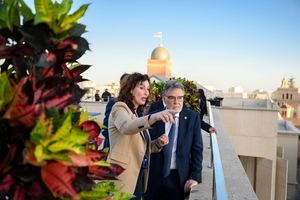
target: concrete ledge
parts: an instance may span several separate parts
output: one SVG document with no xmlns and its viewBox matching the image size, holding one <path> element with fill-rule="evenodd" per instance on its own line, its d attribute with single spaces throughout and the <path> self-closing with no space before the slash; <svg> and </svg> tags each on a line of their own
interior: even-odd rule
<svg viewBox="0 0 300 200">
<path fill-rule="evenodd" d="M 220 152 L 226 187 L 228 195 L 228 199 L 233 200 L 256 200 L 258 199 L 253 189 L 242 165 L 230 142 L 227 132 L 224 127 L 222 119 L 220 117 L 218 109 L 214 107 L 213 112 L 213 117 L 216 129 L 217 129 L 217 136 Z M 213 199 L 213 170 L 210 163 L 211 159 L 210 138 L 209 134 L 203 131 L 202 133 L 203 139 L 204 148 L 203 153 L 203 164 L 202 179 L 202 183 L 194 187 L 190 193 L 189 200 L 208 200 Z"/>
<path fill-rule="evenodd" d="M 211 167 L 211 153 L 210 142 L 210 138 L 209 134 L 202 130 L 203 143 L 204 147 L 203 152 L 203 162 L 202 179 L 202 183 L 201 183 L 194 187 L 190 193 L 189 200 L 200 200 L 198 199 L 204 200 L 208 200 L 212 199 L 213 174 L 213 170 Z"/>
<path fill-rule="evenodd" d="M 236 153 L 231 144 L 231 142 L 228 136 L 227 131 L 224 126 L 223 121 L 220 116 L 218 108 L 214 108 L 212 109 L 216 130 L 217 128 L 217 136 L 221 157 L 222 164 L 224 172 L 226 186 L 228 195 L 228 199 L 235 200 L 242 200 L 240 199 L 249 200 L 256 200 L 258 199 L 254 191 L 246 173 Z"/>
</svg>

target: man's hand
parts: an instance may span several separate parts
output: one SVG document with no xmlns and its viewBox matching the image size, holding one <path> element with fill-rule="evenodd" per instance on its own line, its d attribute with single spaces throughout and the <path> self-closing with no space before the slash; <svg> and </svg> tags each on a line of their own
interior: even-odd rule
<svg viewBox="0 0 300 200">
<path fill-rule="evenodd" d="M 197 185 L 198 183 L 198 182 L 192 179 L 188 179 L 190 180 L 187 180 L 184 186 L 184 192 L 189 193 L 187 192 L 191 192 L 189 191 L 193 188 L 192 187 Z"/>
<path fill-rule="evenodd" d="M 148 121 L 149 125 L 151 125 L 157 121 L 161 120 L 165 123 L 175 123 L 174 118 L 174 116 L 177 112 L 174 110 L 167 109 L 150 115 L 149 114 Z"/>
<path fill-rule="evenodd" d="M 158 144 L 162 147 L 163 146 L 167 145 L 169 143 L 169 139 L 167 135 L 165 134 L 162 135 L 158 138 L 157 139 Z"/>
<path fill-rule="evenodd" d="M 217 132 L 215 128 L 214 127 L 210 127 L 209 129 L 209 133 L 211 133 L 215 132 L 216 133 Z"/>
</svg>

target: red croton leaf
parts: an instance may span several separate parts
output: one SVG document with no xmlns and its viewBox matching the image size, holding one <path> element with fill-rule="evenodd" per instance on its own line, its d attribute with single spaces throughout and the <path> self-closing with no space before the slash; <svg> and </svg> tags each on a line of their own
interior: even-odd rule
<svg viewBox="0 0 300 200">
<path fill-rule="evenodd" d="M 74 41 L 70 39 L 66 39 L 64 40 L 57 45 L 56 48 L 59 49 L 63 49 L 69 47 L 69 48 L 72 47 L 73 44 L 75 46 L 73 47 L 74 49 L 77 48 L 76 45 L 75 41 Z"/>
<path fill-rule="evenodd" d="M 90 120 L 86 120 L 88 121 L 85 121 L 79 125 L 79 128 L 89 133 L 89 139 L 87 140 L 91 141 L 95 140 L 98 136 L 101 130 L 100 126 L 94 121 Z"/>
<path fill-rule="evenodd" d="M 70 70 L 67 66 L 68 65 L 64 64 L 61 66 L 65 76 L 70 79 L 72 80 L 73 78 L 73 76 Z"/>
<path fill-rule="evenodd" d="M 92 150 L 88 150 L 82 155 L 76 154 L 75 152 L 71 151 L 68 153 L 69 158 L 71 159 L 73 167 L 74 166 L 83 167 L 91 165 L 96 162 L 104 158 L 104 157 L 108 154 L 103 152 Z"/>
<path fill-rule="evenodd" d="M 46 78 L 51 77 L 55 75 L 55 67 L 53 66 L 47 68 L 43 68 L 42 75 L 42 77 Z"/>
<path fill-rule="evenodd" d="M 72 73 L 74 77 L 76 77 L 80 75 L 82 73 L 91 67 L 91 65 L 81 65 L 71 70 Z"/>
<path fill-rule="evenodd" d="M 97 147 L 101 145 L 103 143 L 104 139 L 105 138 L 98 137 L 96 138 L 95 139 Z"/>
<path fill-rule="evenodd" d="M 57 108 L 59 110 L 64 109 L 62 108 L 66 108 L 64 107 L 69 104 L 71 99 L 72 99 L 72 94 L 73 93 L 70 92 L 66 93 L 62 96 L 58 96 L 49 100 L 46 103 L 45 101 L 45 106 L 48 110 L 49 109 L 53 107 Z"/>
<path fill-rule="evenodd" d="M 108 167 L 96 166 L 90 166 L 89 168 L 89 172 L 88 176 L 93 179 L 96 180 L 101 180 L 108 179 L 112 180 L 116 179 L 118 175 L 122 173 L 124 170 L 124 168 L 119 165 L 115 164 L 109 164 L 112 165 Z"/>
<path fill-rule="evenodd" d="M 25 189 L 20 186 L 17 186 L 15 192 L 14 192 L 12 200 L 25 200 Z"/>
<path fill-rule="evenodd" d="M 14 181 L 13 177 L 9 174 L 8 174 L 3 178 L 4 179 L 0 181 L 0 193 L 4 192 L 5 193 L 9 191 L 10 189 L 10 188 L 15 181 Z"/>
<path fill-rule="evenodd" d="M 44 53 L 41 55 L 39 60 L 36 65 L 40 67 L 49 67 L 53 65 L 54 63 L 55 65 L 56 59 L 56 55 L 54 53 L 50 52 L 46 53 Z"/>
<path fill-rule="evenodd" d="M 63 164 L 56 162 L 52 162 L 54 163 L 49 163 L 49 164 L 42 167 L 41 171 L 41 175 L 43 180 L 45 184 L 52 193 L 55 194 L 64 196 L 66 195 L 70 196 L 74 198 L 78 198 L 77 192 L 75 190 L 72 185 L 73 182 L 75 178 L 75 174 L 73 170 L 69 167 Z"/>
<path fill-rule="evenodd" d="M 4 158 L 4 159 L 0 161 L 0 174 L 1 174 L 7 170 L 8 166 L 10 166 L 10 163 L 14 158 L 16 154 L 17 149 L 17 145 L 8 145 L 8 152 Z"/>
<path fill-rule="evenodd" d="M 12 103 L 4 115 L 4 118 L 9 119 L 11 125 L 13 126 L 17 126 L 21 124 L 25 125 L 27 127 L 32 127 L 34 124 L 36 120 L 36 114 L 40 109 L 40 105 L 32 105 L 28 104 L 28 96 L 22 91 L 23 85 L 27 82 L 28 78 L 23 78 L 16 86 L 14 90 L 15 90 L 15 95 Z"/>
<path fill-rule="evenodd" d="M 27 191 L 26 190 L 26 195 L 32 197 L 36 197 L 40 196 L 43 192 L 43 190 L 40 185 L 39 183 L 35 182 L 33 182 L 29 187 Z"/>
<path fill-rule="evenodd" d="M 0 58 L 3 59 L 8 59 L 12 58 L 13 55 L 24 55 L 22 56 L 28 55 L 32 55 L 32 54 L 34 50 L 33 48 L 27 47 L 24 45 L 23 45 L 5 46 L 1 44 L 0 49 Z"/>
</svg>

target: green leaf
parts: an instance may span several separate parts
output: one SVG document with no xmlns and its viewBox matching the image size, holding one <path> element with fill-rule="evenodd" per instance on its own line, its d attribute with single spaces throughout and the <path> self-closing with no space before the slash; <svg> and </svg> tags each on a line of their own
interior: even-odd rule
<svg viewBox="0 0 300 200">
<path fill-rule="evenodd" d="M 76 143 L 76 140 L 75 142 L 73 141 L 61 140 L 49 145 L 48 149 L 50 150 L 50 151 L 55 153 L 63 151 L 73 151 L 79 154 L 82 154 L 84 152 L 84 148 L 83 146 Z"/>
<path fill-rule="evenodd" d="M 0 73 L 0 111 L 2 111 L 5 107 L 8 104 L 12 101 L 13 97 L 13 90 L 11 86 L 8 78 L 6 73 L 2 73 L 1 75 Z"/>
<path fill-rule="evenodd" d="M 51 140 L 54 141 L 64 138 L 67 134 L 68 135 L 72 128 L 71 117 L 71 113 L 68 113 L 68 115 L 66 119 L 64 121 L 62 125 L 56 132 L 52 138 Z"/>
<path fill-rule="evenodd" d="M 35 149 L 34 154 L 38 162 L 42 162 L 44 160 L 61 160 L 70 162 L 70 160 L 68 156 L 64 153 L 52 153 L 48 150 L 44 146 L 39 144 L 40 145 L 37 145 Z"/>
<path fill-rule="evenodd" d="M 136 197 L 135 196 L 129 193 L 121 192 L 115 192 L 113 196 L 113 200 L 129 200 L 134 198 L 132 197 Z"/>
<path fill-rule="evenodd" d="M 102 181 L 100 182 L 99 182 L 93 187 L 91 191 L 84 191 L 80 192 L 80 197 L 81 195 L 82 199 L 90 200 L 103 199 L 106 197 L 109 197 L 112 193 L 112 192 L 116 191 L 116 189 L 115 184 L 111 181 Z"/>
<path fill-rule="evenodd" d="M 109 193 L 101 192 L 97 191 L 93 191 L 94 190 L 90 191 L 84 191 L 80 192 L 80 194 L 78 195 L 80 195 L 82 199 L 87 200 L 92 200 L 103 199 L 108 196 L 109 196 Z"/>
<path fill-rule="evenodd" d="M 13 1 L 9 2 L 7 13 L 8 16 L 7 21 L 7 27 L 12 31 L 13 29 L 14 24 L 16 26 L 20 26 L 20 21 L 19 17 L 18 8 L 17 6 L 18 0 L 11 0 Z"/>
<path fill-rule="evenodd" d="M 112 165 L 106 161 L 102 160 L 99 161 L 93 163 L 94 167 L 95 166 L 110 167 Z"/>
<path fill-rule="evenodd" d="M 31 10 L 26 4 L 23 0 L 19 0 L 19 2 L 21 6 L 19 8 L 20 13 L 21 13 L 24 18 L 24 21 L 28 21 L 33 19 L 34 17 L 34 16 Z"/>
<path fill-rule="evenodd" d="M 51 160 L 60 160 L 64 161 L 71 162 L 70 158 L 64 153 L 54 153 L 49 155 L 51 158 Z"/>
<path fill-rule="evenodd" d="M 89 135 L 88 133 L 77 128 L 72 128 L 71 132 L 69 133 L 71 134 L 66 135 L 65 140 L 74 141 L 78 144 L 83 144 L 87 143 Z"/>
<path fill-rule="evenodd" d="M 74 25 L 70 30 L 70 35 L 73 36 L 80 36 L 86 32 L 86 26 L 82 24 L 78 24 L 78 23 Z"/>
<path fill-rule="evenodd" d="M 68 12 L 70 11 L 73 1 L 71 0 L 63 0 L 61 4 L 57 3 L 58 2 L 52 3 L 52 1 L 50 0 L 35 0 L 35 4 L 36 14 L 34 19 L 34 23 L 36 24 L 43 23 L 47 23 L 50 28 L 55 32 L 53 33 L 59 34 L 64 32 L 70 29 L 76 24 L 77 24 L 77 20 L 82 17 L 85 13 L 89 5 L 90 4 L 84 4 L 77 10 L 72 14 L 68 16 Z M 65 37 L 65 33 L 59 36 L 61 37 Z"/>
<path fill-rule="evenodd" d="M 68 114 L 60 114 L 56 108 L 55 107 L 51 107 L 51 108 L 46 110 L 46 112 L 45 112 L 47 117 L 52 119 L 53 131 L 54 132 L 56 132 L 63 123 L 66 118 L 67 118 Z"/>
<path fill-rule="evenodd" d="M 83 110 L 80 114 L 79 122 L 78 123 L 80 124 L 84 122 L 85 121 L 89 120 L 89 116 L 88 112 L 84 111 Z"/>
<path fill-rule="evenodd" d="M 36 14 L 34 18 L 34 24 L 45 23 L 47 23 L 51 28 L 51 24 L 53 19 L 53 14 L 55 13 L 54 6 L 51 0 L 35 0 L 34 2 L 35 6 Z"/>
<path fill-rule="evenodd" d="M 122 192 L 117 192 L 118 188 L 115 186 L 114 182 L 110 181 L 100 181 L 93 187 L 91 191 L 84 191 L 80 193 L 80 196 L 84 199 L 90 200 L 94 200 L 106 197 L 113 197 L 114 200 L 129 200 L 133 198 L 135 196 L 133 195 L 128 193 Z"/>
<path fill-rule="evenodd" d="M 46 139 L 47 135 L 47 133 L 48 127 L 40 121 L 38 121 L 35 126 L 32 130 L 30 134 L 31 137 L 31 141 L 35 144 L 40 144 L 42 139 L 43 140 Z"/>
<path fill-rule="evenodd" d="M 82 17 L 85 13 L 89 5 L 90 4 L 84 4 L 76 11 L 73 14 L 65 16 L 61 19 L 63 19 L 59 25 L 58 30 L 54 30 L 54 32 L 58 33 L 63 31 L 68 30 L 74 26 L 74 24 L 76 24 L 78 19 Z"/>
<path fill-rule="evenodd" d="M 6 28 L 7 26 L 7 22 L 6 24 L 7 20 L 7 5 L 5 4 L 0 4 L 0 28 L 3 29 L 1 28 Z"/>
<path fill-rule="evenodd" d="M 114 182 L 110 181 L 102 181 L 98 182 L 94 187 L 93 190 L 101 192 L 102 190 L 102 192 L 107 191 L 107 190 L 112 191 L 112 192 L 117 190 L 115 185 Z"/>
<path fill-rule="evenodd" d="M 40 145 L 37 145 L 34 151 L 34 154 L 38 162 L 40 162 L 44 160 L 50 160 L 51 158 L 47 152 L 45 152 L 46 150 L 43 146 L 39 144 Z"/>
<path fill-rule="evenodd" d="M 57 19 L 60 19 L 61 17 L 69 12 L 71 8 L 71 6 L 73 2 L 72 0 L 63 0 L 60 5 L 58 2 L 54 2 L 56 3 L 54 4 L 57 15 Z"/>
</svg>

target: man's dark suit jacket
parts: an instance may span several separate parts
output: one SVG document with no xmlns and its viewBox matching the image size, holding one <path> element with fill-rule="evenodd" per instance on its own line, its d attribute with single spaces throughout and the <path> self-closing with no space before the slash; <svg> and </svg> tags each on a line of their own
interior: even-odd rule
<svg viewBox="0 0 300 200">
<path fill-rule="evenodd" d="M 160 111 L 164 109 L 163 101 L 161 100 L 157 101 L 155 103 L 151 104 L 149 109 L 149 113 L 154 112 Z M 203 116 L 201 117 L 200 115 L 201 123 L 201 129 L 202 129 L 209 133 L 209 130 L 212 126 L 204 121 L 203 120 Z"/>
<path fill-rule="evenodd" d="M 201 122 L 199 113 L 186 108 L 183 108 L 179 115 L 178 137 L 177 140 L 176 163 L 177 168 L 179 175 L 182 191 L 185 183 L 188 179 L 192 179 L 197 181 L 200 183 L 202 180 L 202 164 L 203 156 L 202 154 L 203 150 L 203 146 L 201 130 Z M 151 154 L 150 165 L 149 179 L 147 192 L 145 196 L 148 197 L 145 199 L 154 199 L 157 188 L 160 184 L 163 179 L 162 169 L 163 167 L 164 156 L 163 152 Z M 157 121 L 152 127 L 149 131 L 150 131 L 151 139 L 155 139 L 165 133 L 165 123 L 162 121 Z M 149 114 L 153 111 L 149 110 Z"/>
</svg>

